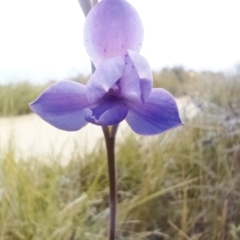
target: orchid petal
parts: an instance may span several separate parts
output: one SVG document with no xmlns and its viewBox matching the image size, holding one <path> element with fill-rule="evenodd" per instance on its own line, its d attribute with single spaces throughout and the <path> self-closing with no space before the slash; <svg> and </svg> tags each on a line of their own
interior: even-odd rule
<svg viewBox="0 0 240 240">
<path fill-rule="evenodd" d="M 31 110 L 40 116 L 41 118 L 57 128 L 68 131 L 74 131 L 78 130 L 87 124 L 84 115 L 84 109 L 90 105 L 87 100 L 85 94 L 86 86 L 72 81 L 62 81 L 53 85 L 46 90 L 32 103 L 30 105 Z"/>
<path fill-rule="evenodd" d="M 143 28 L 141 20 L 138 14 L 134 8 L 125 0 L 103 0 L 91 9 L 86 19 L 84 34 L 84 40 L 85 46 L 90 57 L 96 67 L 100 64 L 102 60 L 113 57 L 118 56 L 124 57 L 126 49 L 129 49 L 138 52 L 140 51 L 143 40 Z"/>
<path fill-rule="evenodd" d="M 144 105 L 138 100 L 125 102 L 129 108 L 128 114 L 126 118 L 127 122 L 134 132 L 144 135 L 149 135 L 161 133 L 172 128 L 182 125 L 179 115 L 178 109 L 175 100 L 170 93 L 163 89 L 157 88 L 158 89 L 153 89 L 151 94 Z"/>
<path fill-rule="evenodd" d="M 87 84 L 87 89 L 86 93 L 88 101 L 92 103 L 104 96 L 104 94 L 108 92 L 111 87 L 113 87 L 116 82 L 122 77 L 123 71 L 125 66 L 123 58 L 119 57 L 114 57 L 116 58 L 110 58 L 103 61 L 95 71 L 93 75 L 91 77 Z"/>
<path fill-rule="evenodd" d="M 120 101 L 112 100 L 113 101 L 109 100 L 108 101 L 104 101 L 98 106 L 92 109 L 85 109 L 85 116 L 86 120 L 94 124 L 104 126 L 113 125 L 117 124 L 126 118 L 128 111 L 128 109 L 122 105 Z"/>
<path fill-rule="evenodd" d="M 126 98 L 136 97 L 140 99 L 144 103 L 152 91 L 153 80 L 152 73 L 149 65 L 147 61 L 144 57 L 137 53 L 130 50 L 128 50 L 126 55 L 125 56 L 125 68 L 123 76 L 120 82 L 120 86 L 122 91 L 122 96 Z"/>
</svg>

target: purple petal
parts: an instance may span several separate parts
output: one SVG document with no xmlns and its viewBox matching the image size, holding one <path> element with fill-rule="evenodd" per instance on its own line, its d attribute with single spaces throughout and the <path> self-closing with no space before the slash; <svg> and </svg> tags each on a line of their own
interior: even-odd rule
<svg viewBox="0 0 240 240">
<path fill-rule="evenodd" d="M 92 109 L 86 109 L 85 112 L 85 116 L 86 120 L 94 124 L 104 126 L 108 126 L 117 124 L 126 118 L 128 111 L 128 109 L 122 105 L 120 101 L 112 100 L 107 100 L 109 101 L 104 101 L 98 106 Z"/>
<path fill-rule="evenodd" d="M 68 131 L 74 131 L 78 130 L 87 124 L 84 115 L 84 109 L 90 105 L 87 100 L 85 92 L 86 90 L 86 86 L 72 81 L 61 81 L 51 86 L 40 95 L 37 100 L 30 104 L 31 110 L 37 114 L 43 119 L 49 123 L 57 128 Z"/>
<path fill-rule="evenodd" d="M 122 77 L 124 68 L 125 66 L 123 58 L 119 57 L 114 57 L 116 58 L 110 58 L 103 61 L 95 71 L 93 75 L 91 77 L 87 84 L 87 89 L 86 93 L 88 101 L 92 103 L 103 97 L 105 93 L 107 93 L 110 88 L 113 87 L 116 82 Z"/>
<path fill-rule="evenodd" d="M 140 51 L 143 40 L 143 28 L 141 20 L 138 14 L 134 8 L 125 0 L 103 0 L 95 6 L 89 13 L 86 19 L 85 27 L 84 32 L 84 40 L 85 46 L 89 55 L 95 66 L 98 66 L 103 59 L 119 56 L 124 57 L 126 49 L 129 49 L 138 52 Z"/>
<path fill-rule="evenodd" d="M 179 115 L 178 109 L 175 100 L 170 93 L 163 89 L 157 88 L 158 89 L 153 89 L 151 94 L 144 105 L 138 100 L 125 102 L 129 108 L 128 114 L 126 120 L 134 132 L 144 135 L 149 135 L 161 133 L 172 128 L 182 125 Z"/>
<path fill-rule="evenodd" d="M 120 82 L 120 86 L 122 91 L 121 95 L 126 98 L 130 98 L 132 97 L 141 99 L 142 102 L 145 102 L 152 90 L 153 80 L 152 73 L 149 65 L 147 61 L 144 57 L 137 53 L 130 50 L 128 50 L 126 55 L 125 56 L 125 68 L 123 76 Z"/>
</svg>

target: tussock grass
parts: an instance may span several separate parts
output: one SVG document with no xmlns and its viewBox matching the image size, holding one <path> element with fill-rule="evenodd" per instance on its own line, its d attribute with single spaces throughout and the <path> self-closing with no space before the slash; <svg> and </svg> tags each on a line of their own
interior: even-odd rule
<svg viewBox="0 0 240 240">
<path fill-rule="evenodd" d="M 0 116 L 10 116 L 27 114 L 31 112 L 31 111 L 28 104 L 33 101 L 48 87 L 52 84 L 56 82 L 54 81 L 49 81 L 48 83 L 40 85 L 35 84 L 31 83 L 28 81 L 21 81 L 21 82 L 5 84 L 0 84 Z M 89 77 L 84 75 L 80 75 L 72 80 L 79 82 L 80 82 L 85 84 L 89 78 Z"/>
<path fill-rule="evenodd" d="M 124 142 L 118 142 L 117 149 L 118 183 L 118 240 L 185 240 L 238 240 L 240 232 L 240 104 L 239 90 L 240 85 L 238 76 L 232 77 L 232 82 L 227 82 L 223 79 L 211 76 L 207 73 L 202 73 L 206 78 L 191 80 L 184 78 L 179 86 L 174 89 L 180 94 L 191 92 L 192 99 L 200 109 L 199 115 L 193 119 L 185 121 L 185 126 L 155 137 L 137 137 L 133 134 L 127 136 Z M 108 220 L 108 181 L 106 156 L 103 142 L 100 142 L 93 153 L 80 157 L 73 151 L 72 158 L 68 165 L 63 166 L 54 158 L 49 159 L 49 164 L 42 163 L 40 155 L 38 159 L 31 158 L 16 162 L 14 155 L 14 146 L 10 148 L 0 154 L 0 187 L 1 191 L 0 206 L 0 239 L 9 240 L 46 240 L 106 240 Z M 156 85 L 164 85 L 161 76 L 156 78 Z M 172 85 L 177 84 L 175 79 Z"/>
<path fill-rule="evenodd" d="M 26 81 L 27 82 L 12 83 L 5 85 L 0 85 L 0 116 L 19 115 L 30 113 L 30 110 L 28 104 L 34 100 L 46 87 L 47 85 L 42 86 L 34 85 Z"/>
</svg>

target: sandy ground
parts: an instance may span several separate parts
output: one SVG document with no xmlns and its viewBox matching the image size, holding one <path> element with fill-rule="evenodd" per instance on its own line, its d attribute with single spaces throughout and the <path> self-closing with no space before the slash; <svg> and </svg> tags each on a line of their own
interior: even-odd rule
<svg viewBox="0 0 240 240">
<path fill-rule="evenodd" d="M 5 118 L 0 118 L 0 147 L 2 153 L 10 146 L 14 148 L 17 158 L 21 158 L 42 156 L 57 156 L 61 158 L 61 161 L 67 161 L 72 152 L 77 150 L 80 155 L 86 152 L 92 151 L 98 142 L 103 138 L 103 134 L 101 128 L 92 124 L 89 124 L 79 131 L 73 132 L 68 132 L 56 129 L 34 114 L 31 114 L 22 116 Z M 128 127 L 126 124 L 121 124 L 120 133 L 130 131 Z"/>
<path fill-rule="evenodd" d="M 2 154 L 11 146 L 14 148 L 17 158 L 33 156 L 55 156 L 59 156 L 62 161 L 67 161 L 72 152 L 77 150 L 80 154 L 91 151 L 95 148 L 97 143 L 103 138 L 101 127 L 96 126 L 92 124 L 89 124 L 78 132 L 67 132 L 56 129 L 44 121 L 34 114 L 29 114 L 29 115 L 5 118 L 0 118 L 0 149 Z M 188 97 L 178 98 L 177 101 L 181 115 L 190 118 L 196 114 L 196 108 Z M 126 134 L 131 131 L 125 121 L 119 125 L 118 139 L 119 138 L 123 140 Z"/>
</svg>

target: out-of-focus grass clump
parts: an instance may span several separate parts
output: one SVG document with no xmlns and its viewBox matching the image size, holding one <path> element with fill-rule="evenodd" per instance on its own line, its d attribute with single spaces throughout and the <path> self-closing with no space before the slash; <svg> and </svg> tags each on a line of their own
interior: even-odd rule
<svg viewBox="0 0 240 240">
<path fill-rule="evenodd" d="M 195 72 L 191 70 L 188 71 L 181 67 L 177 67 L 173 68 L 166 68 L 159 72 L 153 72 L 154 79 L 154 83 L 155 87 L 161 87 L 166 89 L 172 93 L 176 97 L 187 95 L 196 98 L 204 98 L 208 101 L 226 107 L 229 103 L 236 102 L 240 103 L 239 91 L 240 93 L 240 74 L 235 74 L 229 75 L 219 72 Z"/>
<path fill-rule="evenodd" d="M 191 98 L 198 110 L 198 115 L 191 119 L 185 119 L 185 126 L 155 137 L 137 137 L 133 134 L 117 144 L 118 187 L 118 240 L 240 240 L 240 230 L 240 100 L 239 92 L 240 86 L 239 76 L 227 76 L 207 73 L 195 74 L 195 79 L 184 77 L 180 85 L 177 79 L 170 78 L 171 84 L 160 73 L 155 75 L 155 85 L 167 88 L 177 95 L 191 94 Z M 67 166 L 61 166 L 57 158 L 49 160 L 49 165 L 44 164 L 41 160 L 42 156 L 37 159 L 25 159 L 16 163 L 13 147 L 0 154 L 0 239 L 17 240 L 23 239 L 42 240 L 107 240 L 108 208 L 108 182 L 106 157 L 103 143 L 99 143 L 94 152 L 81 157 L 74 151 L 71 160 Z"/>
<path fill-rule="evenodd" d="M 42 84 L 34 84 L 30 82 L 26 81 L 19 81 L 21 82 L 5 84 L 0 84 L 0 116 L 13 116 L 27 114 L 31 112 L 30 108 L 29 107 L 29 103 L 33 101 L 48 87 L 52 84 L 56 82 L 54 81 L 49 81 L 48 83 Z M 79 82 L 86 84 L 85 83 L 87 82 L 88 76 L 82 75 L 80 75 L 72 80 Z"/>
<path fill-rule="evenodd" d="M 2 85 L 0 85 L 0 116 L 19 115 L 26 114 L 30 112 L 29 106 L 28 104 L 34 100 L 44 89 L 47 86 L 40 86 L 32 84 L 28 82 L 21 82 L 17 83 L 13 83 Z"/>
</svg>

